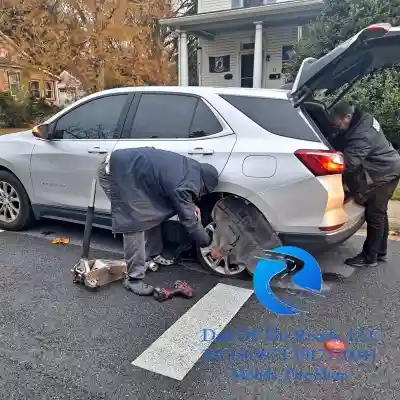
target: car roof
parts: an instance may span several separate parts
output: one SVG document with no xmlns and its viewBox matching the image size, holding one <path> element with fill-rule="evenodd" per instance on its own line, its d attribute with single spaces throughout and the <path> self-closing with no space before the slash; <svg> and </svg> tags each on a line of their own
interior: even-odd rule
<svg viewBox="0 0 400 400">
<path fill-rule="evenodd" d="M 90 97 L 95 97 L 107 94 L 114 94 L 140 91 L 144 92 L 148 91 L 155 92 L 171 92 L 201 95 L 213 94 L 228 95 L 239 95 L 253 97 L 260 97 L 280 99 L 287 99 L 288 90 L 278 89 L 259 89 L 235 87 L 228 88 L 189 86 L 145 86 L 141 87 L 125 87 L 106 90 L 92 94 Z"/>
</svg>

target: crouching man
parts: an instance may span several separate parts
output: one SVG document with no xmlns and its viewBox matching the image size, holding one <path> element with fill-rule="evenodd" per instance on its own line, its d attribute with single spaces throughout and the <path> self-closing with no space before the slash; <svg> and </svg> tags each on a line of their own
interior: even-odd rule
<svg viewBox="0 0 400 400">
<path fill-rule="evenodd" d="M 117 150 L 102 164 L 99 177 L 100 183 L 110 200 L 111 204 L 113 232 L 123 234 L 124 254 L 128 270 L 127 277 L 124 282 L 124 286 L 135 294 L 144 296 L 153 294 L 153 287 L 144 282 L 145 274 L 150 261 L 165 265 L 173 264 L 173 260 L 167 260 L 161 255 L 162 249 L 162 239 L 160 223 L 176 215 L 198 247 L 205 247 L 210 245 L 211 239 L 202 225 L 200 218 L 200 211 L 195 203 L 203 195 L 211 192 L 218 185 L 218 172 L 214 167 L 208 164 L 203 164 L 179 154 L 150 147 Z M 214 249 L 212 253 L 216 259 L 220 256 L 218 250 Z"/>
</svg>

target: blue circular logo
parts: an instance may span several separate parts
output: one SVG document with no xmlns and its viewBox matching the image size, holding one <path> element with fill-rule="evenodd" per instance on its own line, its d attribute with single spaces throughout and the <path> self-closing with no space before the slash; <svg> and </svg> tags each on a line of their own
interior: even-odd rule
<svg viewBox="0 0 400 400">
<path fill-rule="evenodd" d="M 256 266 L 253 279 L 254 292 L 260 302 L 269 310 L 279 315 L 296 315 L 301 311 L 292 305 L 285 303 L 275 295 L 271 288 L 271 280 L 276 277 L 289 275 L 293 283 L 303 290 L 319 294 L 322 290 L 322 272 L 317 262 L 313 256 L 304 250 L 296 247 L 282 246 L 269 251 L 265 251 L 265 258 L 260 259 Z"/>
</svg>

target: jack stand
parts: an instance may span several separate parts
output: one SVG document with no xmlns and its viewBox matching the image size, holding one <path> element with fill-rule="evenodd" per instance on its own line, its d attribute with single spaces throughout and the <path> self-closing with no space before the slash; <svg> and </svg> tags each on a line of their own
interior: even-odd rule
<svg viewBox="0 0 400 400">
<path fill-rule="evenodd" d="M 93 179 L 85 226 L 82 248 L 82 256 L 78 262 L 71 271 L 74 277 L 73 280 L 74 283 L 83 283 L 87 288 L 94 289 L 115 281 L 119 280 L 125 277 L 127 270 L 126 264 L 124 260 L 105 260 L 101 259 L 95 260 L 89 260 L 90 245 L 93 221 L 97 180 Z"/>
</svg>

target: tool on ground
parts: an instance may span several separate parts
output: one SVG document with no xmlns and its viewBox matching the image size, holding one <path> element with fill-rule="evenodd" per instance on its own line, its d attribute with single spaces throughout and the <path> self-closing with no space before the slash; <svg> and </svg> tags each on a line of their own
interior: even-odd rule
<svg viewBox="0 0 400 400">
<path fill-rule="evenodd" d="M 94 289 L 115 281 L 119 280 L 125 277 L 127 271 L 127 267 L 124 260 L 115 260 L 97 259 L 89 260 L 89 255 L 95 204 L 97 180 L 93 178 L 85 226 L 82 248 L 82 254 L 80 259 L 72 270 L 74 278 L 73 283 L 83 283 L 89 288 Z"/>
<path fill-rule="evenodd" d="M 174 283 L 174 287 L 175 288 L 171 289 L 156 287 L 154 290 L 153 294 L 157 301 L 161 302 L 176 296 L 179 296 L 187 298 L 193 298 L 193 289 L 189 286 L 187 282 L 178 280 Z"/>
</svg>

